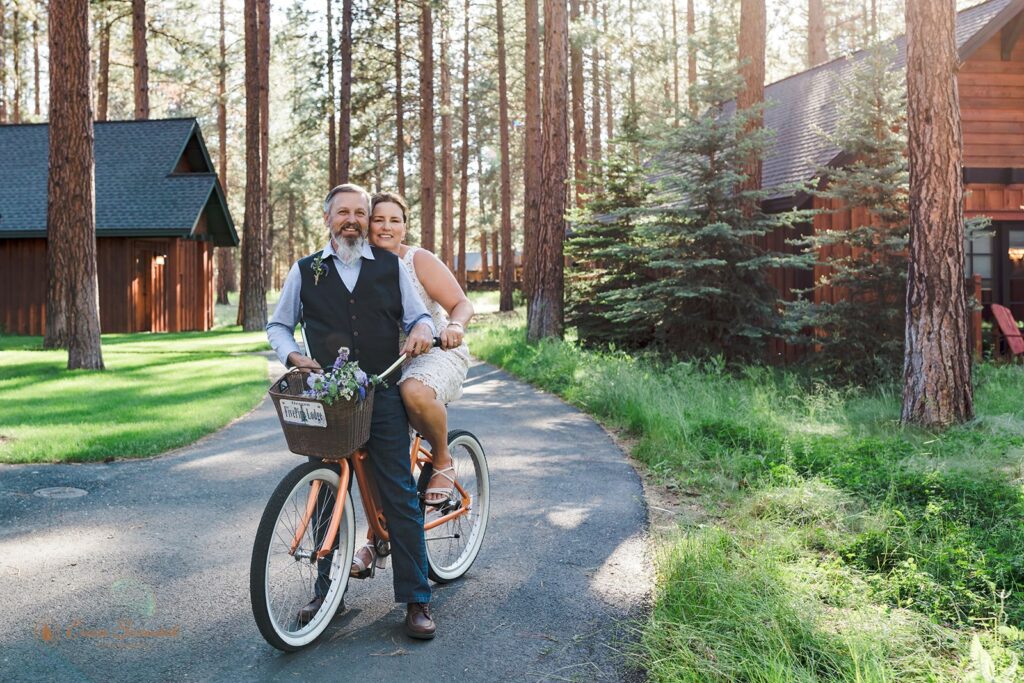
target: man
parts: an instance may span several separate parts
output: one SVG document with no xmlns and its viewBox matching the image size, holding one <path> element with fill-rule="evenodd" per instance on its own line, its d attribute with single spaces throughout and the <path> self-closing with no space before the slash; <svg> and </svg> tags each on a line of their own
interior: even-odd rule
<svg viewBox="0 0 1024 683">
<path fill-rule="evenodd" d="M 282 289 L 280 300 L 267 327 L 268 338 L 283 365 L 317 369 L 332 365 L 343 345 L 367 374 L 379 374 L 395 360 L 399 344 L 399 324 L 408 335 L 402 351 L 413 357 L 430 350 L 436 331 L 406 269 L 393 253 L 370 246 L 366 239 L 371 202 L 366 190 L 352 183 L 334 187 L 324 200 L 324 220 L 330 236 L 324 249 L 293 264 Z M 394 570 L 394 600 L 407 603 L 405 630 L 412 638 L 431 639 L 436 627 L 427 606 L 431 597 L 423 529 L 423 518 L 409 464 L 408 422 L 396 381 L 376 390 L 368 446 L 389 530 Z M 328 562 L 323 563 L 315 597 L 298 615 L 299 621 L 310 621 L 323 601 L 322 582 Z M 304 356 L 293 338 L 295 325 L 302 321 L 310 348 Z"/>
</svg>

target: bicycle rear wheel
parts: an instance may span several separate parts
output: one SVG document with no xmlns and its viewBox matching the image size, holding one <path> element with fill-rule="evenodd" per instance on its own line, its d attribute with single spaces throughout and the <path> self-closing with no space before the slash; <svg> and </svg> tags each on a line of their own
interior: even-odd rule
<svg viewBox="0 0 1024 683">
<path fill-rule="evenodd" d="M 326 629 L 342 601 L 349 578 L 349 569 L 354 552 L 355 526 L 351 496 L 346 496 L 336 544 L 332 553 L 318 562 L 312 558 L 326 535 L 339 486 L 338 467 L 311 462 L 300 465 L 287 474 L 274 491 L 266 507 L 256 534 L 250 568 L 250 595 L 254 617 L 261 633 L 268 643 L 283 651 L 295 651 L 312 642 Z M 318 595 L 324 598 L 319 610 L 305 623 L 298 618 L 299 611 Z M 320 490 L 313 503 L 313 513 L 308 522 L 303 522 L 314 484 Z M 289 552 L 295 538 L 300 538 L 295 553 Z"/>
<path fill-rule="evenodd" d="M 457 482 L 470 497 L 466 513 L 425 531 L 425 536 L 430 578 L 436 582 L 445 583 L 459 578 L 465 574 L 474 562 L 480 550 L 486 529 L 489 512 L 489 475 L 483 447 L 473 434 L 464 430 L 454 430 L 448 433 L 448 445 Z M 425 526 L 444 516 L 464 509 L 461 495 L 457 489 L 449 502 L 441 506 L 424 506 Z M 429 466 L 423 468 L 419 476 L 419 487 L 421 492 L 426 489 L 432 470 Z"/>
</svg>

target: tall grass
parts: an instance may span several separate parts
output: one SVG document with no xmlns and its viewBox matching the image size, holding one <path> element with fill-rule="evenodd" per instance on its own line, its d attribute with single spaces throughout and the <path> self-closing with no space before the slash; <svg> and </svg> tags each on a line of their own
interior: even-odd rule
<svg viewBox="0 0 1024 683">
<path fill-rule="evenodd" d="M 737 372 L 716 363 L 664 363 L 654 358 L 584 351 L 567 341 L 525 345 L 521 319 L 505 316 L 475 331 L 470 341 L 473 353 L 561 396 L 637 438 L 633 454 L 660 477 L 700 488 L 706 505 L 722 516 L 717 528 L 690 530 L 669 545 L 660 562 L 659 598 L 643 642 L 652 678 L 667 680 L 946 680 L 983 668 L 988 656 L 995 671 L 1012 676 L 1015 659 L 1024 653 L 1021 625 L 1024 615 L 1024 505 L 1024 371 L 1014 367 L 980 367 L 977 380 L 978 420 L 939 434 L 900 428 L 898 388 L 876 390 L 836 389 L 799 374 L 754 367 Z"/>
</svg>

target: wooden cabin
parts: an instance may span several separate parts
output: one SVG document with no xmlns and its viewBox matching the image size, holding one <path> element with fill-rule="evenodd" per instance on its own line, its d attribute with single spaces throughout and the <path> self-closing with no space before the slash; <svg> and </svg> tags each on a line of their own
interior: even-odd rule
<svg viewBox="0 0 1024 683">
<path fill-rule="evenodd" d="M 990 0 L 957 13 L 956 41 L 962 65 L 958 80 L 964 151 L 965 217 L 990 216 L 994 235 L 966 242 L 966 289 L 974 291 L 974 274 L 980 275 L 980 298 L 984 304 L 999 303 L 1009 307 L 1017 319 L 1024 319 L 1024 39 L 1024 0 Z M 825 135 L 836 130 L 840 106 L 854 106 L 840 101 L 837 83 L 850 77 L 867 52 L 862 51 L 800 73 L 767 86 L 764 94 L 770 104 L 765 114 L 765 124 L 776 135 L 762 167 L 762 186 L 768 188 L 812 180 L 824 166 L 844 164 L 848 159 L 842 150 L 828 143 Z M 819 197 L 782 192 L 764 203 L 767 211 L 781 211 L 794 207 L 833 210 L 819 215 L 804 230 L 839 230 L 863 224 L 865 218 Z M 783 299 L 793 299 L 793 290 L 809 288 L 822 273 L 820 267 L 814 271 L 777 269 L 770 276 Z M 793 360 L 803 352 L 778 340 L 771 343 L 770 354 L 777 361 Z M 896 50 L 893 68 L 905 73 L 905 37 L 894 39 Z M 783 241 L 792 235 L 781 231 L 768 237 L 767 248 L 780 251 L 793 250 Z M 819 303 L 842 298 L 843 292 L 818 291 L 814 294 Z M 980 351 L 980 315 L 972 323 L 975 348 Z"/>
<path fill-rule="evenodd" d="M 494 254 L 488 254 L 487 273 L 484 272 L 483 259 L 480 252 L 466 252 L 466 268 L 467 282 L 476 284 L 487 283 L 495 283 L 499 280 L 497 272 L 500 267 L 501 258 L 499 252 L 496 264 L 494 260 Z M 514 282 L 517 284 L 521 283 L 523 270 L 522 255 L 521 250 L 514 250 L 515 261 Z M 454 273 L 458 271 L 458 254 L 454 254 Z"/>
<path fill-rule="evenodd" d="M 195 118 L 157 120 L 95 123 L 95 182 L 97 254 L 101 332 L 151 332 L 207 330 L 213 326 L 214 269 L 213 248 L 237 246 L 239 241 L 223 192 Z M 44 335 L 47 273 L 47 239 L 48 126 L 44 124 L 0 125 L 0 172 L 0 334 Z"/>
</svg>

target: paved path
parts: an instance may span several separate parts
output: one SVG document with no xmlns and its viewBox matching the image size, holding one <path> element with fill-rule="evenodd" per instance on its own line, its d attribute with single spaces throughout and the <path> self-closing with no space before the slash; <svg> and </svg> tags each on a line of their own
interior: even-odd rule
<svg viewBox="0 0 1024 683">
<path fill-rule="evenodd" d="M 473 366 L 463 399 L 452 406 L 452 424 L 476 432 L 487 450 L 492 486 L 491 518 L 482 552 L 467 577 L 436 589 L 434 604 L 440 635 L 427 644 L 408 640 L 400 631 L 404 608 L 392 602 L 390 569 L 370 581 L 353 581 L 347 607 L 318 642 L 298 654 L 285 655 L 265 644 L 252 620 L 248 592 L 248 569 L 252 541 L 264 505 L 278 480 L 302 459 L 287 452 L 271 405 L 265 401 L 247 417 L 191 447 L 149 461 L 88 465 L 4 466 L 0 476 L 0 680 L 133 681 L 343 680 L 348 681 L 614 681 L 639 679 L 622 654 L 643 617 L 652 579 L 645 541 L 646 514 L 639 479 L 607 435 L 585 415 L 485 364 Z M 76 499 L 46 499 L 33 494 L 37 489 L 59 486 L 79 487 L 89 493 Z"/>
</svg>

